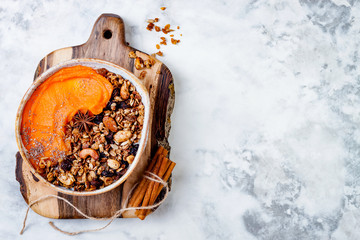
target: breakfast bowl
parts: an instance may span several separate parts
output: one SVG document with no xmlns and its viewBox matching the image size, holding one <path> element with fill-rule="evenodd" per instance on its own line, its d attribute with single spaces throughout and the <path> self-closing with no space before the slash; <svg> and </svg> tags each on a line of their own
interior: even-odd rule
<svg viewBox="0 0 360 240">
<path fill-rule="evenodd" d="M 21 101 L 16 116 L 15 131 L 17 144 L 23 160 L 30 166 L 32 174 L 42 182 L 55 190 L 69 195 L 86 196 L 104 193 L 116 188 L 124 182 L 134 170 L 139 162 L 146 145 L 148 136 L 150 103 L 148 91 L 137 77 L 125 69 L 115 64 L 97 59 L 73 59 L 51 67 L 35 79 Z M 81 76 L 76 75 L 81 70 Z"/>
</svg>

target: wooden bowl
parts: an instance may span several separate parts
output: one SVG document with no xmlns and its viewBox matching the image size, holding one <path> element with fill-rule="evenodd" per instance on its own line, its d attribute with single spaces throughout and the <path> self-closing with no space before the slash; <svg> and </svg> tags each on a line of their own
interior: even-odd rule
<svg viewBox="0 0 360 240">
<path fill-rule="evenodd" d="M 148 136 L 149 122 L 149 114 L 150 106 L 149 93 L 142 83 L 135 75 L 123 68 L 115 64 L 103 60 L 95 59 L 85 59 L 75 59 L 64 62 L 50 68 L 38 77 L 37 77 L 28 90 L 21 101 L 16 116 L 15 131 L 17 144 L 22 158 L 30 165 L 32 173 L 45 184 L 53 188 L 57 191 L 70 195 L 85 196 L 100 194 L 111 190 L 117 187 L 125 181 L 136 167 L 145 148 Z M 90 67 L 95 69 L 104 68 L 111 72 L 121 75 L 125 79 L 129 80 L 133 84 L 140 95 L 144 106 L 144 117 L 143 128 L 141 132 L 141 137 L 138 150 L 133 162 L 129 167 L 126 173 L 119 179 L 113 183 L 101 189 L 81 192 L 72 190 L 59 186 L 55 186 L 42 177 L 33 167 L 27 157 L 27 149 L 24 147 L 21 136 L 21 126 L 23 109 L 33 93 L 39 85 L 49 78 L 53 74 L 63 68 L 74 66 L 76 65 L 81 65 Z"/>
</svg>

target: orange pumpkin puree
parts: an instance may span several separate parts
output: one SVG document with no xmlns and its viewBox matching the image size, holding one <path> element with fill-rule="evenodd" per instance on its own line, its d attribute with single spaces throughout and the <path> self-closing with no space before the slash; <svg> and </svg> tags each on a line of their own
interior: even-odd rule
<svg viewBox="0 0 360 240">
<path fill-rule="evenodd" d="M 28 159 L 36 170 L 40 170 L 39 166 L 39 162 L 41 158 L 45 159 L 55 165 L 60 158 L 64 158 L 66 151 L 71 150 L 66 147 L 64 139 L 65 131 L 65 126 L 73 117 L 78 111 L 85 112 L 88 110 L 93 114 L 100 114 L 110 99 L 113 89 L 112 85 L 106 78 L 99 74 L 93 68 L 82 66 L 75 66 L 64 68 L 55 73 L 41 84 L 34 92 L 26 104 L 22 114 L 21 133 L 22 141 L 28 152 Z"/>
</svg>

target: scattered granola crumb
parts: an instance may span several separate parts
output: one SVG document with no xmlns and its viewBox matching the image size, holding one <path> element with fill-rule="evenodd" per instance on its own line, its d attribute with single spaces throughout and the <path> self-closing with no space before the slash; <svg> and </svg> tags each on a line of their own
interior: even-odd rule
<svg viewBox="0 0 360 240">
<path fill-rule="evenodd" d="M 174 34 L 172 34 L 168 36 L 173 37 L 174 37 Z"/>
<path fill-rule="evenodd" d="M 162 29 L 158 26 L 155 26 L 155 30 L 156 32 L 160 32 L 161 30 Z"/>
<path fill-rule="evenodd" d="M 141 72 L 139 77 L 140 79 L 144 79 L 147 73 L 145 70 Z"/>
<path fill-rule="evenodd" d="M 180 29 L 180 26 L 177 26 L 177 29 Z"/>
<path fill-rule="evenodd" d="M 143 60 L 142 58 L 138 57 L 136 57 L 135 64 L 134 64 L 136 69 L 139 70 L 140 70 L 144 67 Z"/>
<path fill-rule="evenodd" d="M 152 31 L 153 27 L 154 29 L 154 24 L 153 23 L 149 23 L 147 26 L 147 30 Z"/>
<path fill-rule="evenodd" d="M 182 36 L 182 34 L 179 35 Z"/>
<path fill-rule="evenodd" d="M 159 18 L 155 18 L 154 21 L 154 22 L 158 22 L 159 20 Z"/>
<path fill-rule="evenodd" d="M 136 55 L 134 51 L 130 51 L 129 53 L 129 57 L 132 58 L 136 58 Z"/>
<path fill-rule="evenodd" d="M 159 8 L 163 11 L 167 8 L 165 7 L 164 7 Z"/>
<path fill-rule="evenodd" d="M 153 19 L 148 19 L 147 22 L 150 23 L 154 23 L 156 21 Z"/>
<path fill-rule="evenodd" d="M 173 44 L 175 45 L 180 42 L 180 40 L 177 40 L 173 38 L 171 38 L 172 45 Z"/>
<path fill-rule="evenodd" d="M 171 29 L 170 28 L 170 24 L 166 24 L 162 30 L 163 33 L 166 34 L 175 30 Z"/>
<path fill-rule="evenodd" d="M 159 51 L 156 53 L 156 55 L 161 56 L 163 56 L 163 52 Z"/>
<path fill-rule="evenodd" d="M 158 44 L 156 44 L 156 48 L 159 49 L 160 49 L 160 45 Z"/>
<path fill-rule="evenodd" d="M 166 40 L 166 38 L 164 37 L 160 37 L 161 40 L 163 40 L 159 43 L 162 45 L 167 45 Z"/>
</svg>

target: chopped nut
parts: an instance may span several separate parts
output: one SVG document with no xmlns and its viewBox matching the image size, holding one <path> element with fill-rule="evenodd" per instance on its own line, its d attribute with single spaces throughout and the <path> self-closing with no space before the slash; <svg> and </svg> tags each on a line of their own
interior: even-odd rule
<svg viewBox="0 0 360 240">
<path fill-rule="evenodd" d="M 118 131 L 114 136 L 114 140 L 119 143 L 123 142 L 131 138 L 132 134 L 131 131 L 127 131 L 121 130 L 122 131 Z"/>
<path fill-rule="evenodd" d="M 104 126 L 108 128 L 110 131 L 115 132 L 118 130 L 117 124 L 116 123 L 114 119 L 110 117 L 106 116 L 103 119 Z"/>
<path fill-rule="evenodd" d="M 120 167 L 120 163 L 117 161 L 113 159 L 108 159 L 107 162 L 108 166 L 111 168 L 116 170 L 117 169 Z"/>
<path fill-rule="evenodd" d="M 126 157 L 126 161 L 130 164 L 132 163 L 135 157 L 132 155 L 130 155 Z"/>
<path fill-rule="evenodd" d="M 144 66 L 142 58 L 138 57 L 136 57 L 135 64 L 134 62 L 135 67 L 137 70 L 141 70 Z"/>
<path fill-rule="evenodd" d="M 90 148 L 85 148 L 87 149 L 82 149 L 84 150 L 80 151 L 79 156 L 80 158 L 85 159 L 89 156 L 90 156 L 94 159 L 96 160 L 99 159 L 99 155 L 98 154 L 95 150 Z"/>
<path fill-rule="evenodd" d="M 69 173 L 62 173 L 58 178 L 59 181 L 65 185 L 68 186 L 72 185 L 74 183 L 75 179 L 73 175 Z"/>
<path fill-rule="evenodd" d="M 50 182 L 52 182 L 55 178 L 54 174 L 51 172 L 50 171 L 47 175 L 47 180 Z"/>
<path fill-rule="evenodd" d="M 38 164 L 39 167 L 41 168 L 45 168 L 46 166 L 45 160 L 43 158 L 41 159 L 40 160 Z"/>
<path fill-rule="evenodd" d="M 112 111 L 116 110 L 116 103 L 112 103 L 111 106 L 111 110 L 114 110 Z"/>
</svg>

